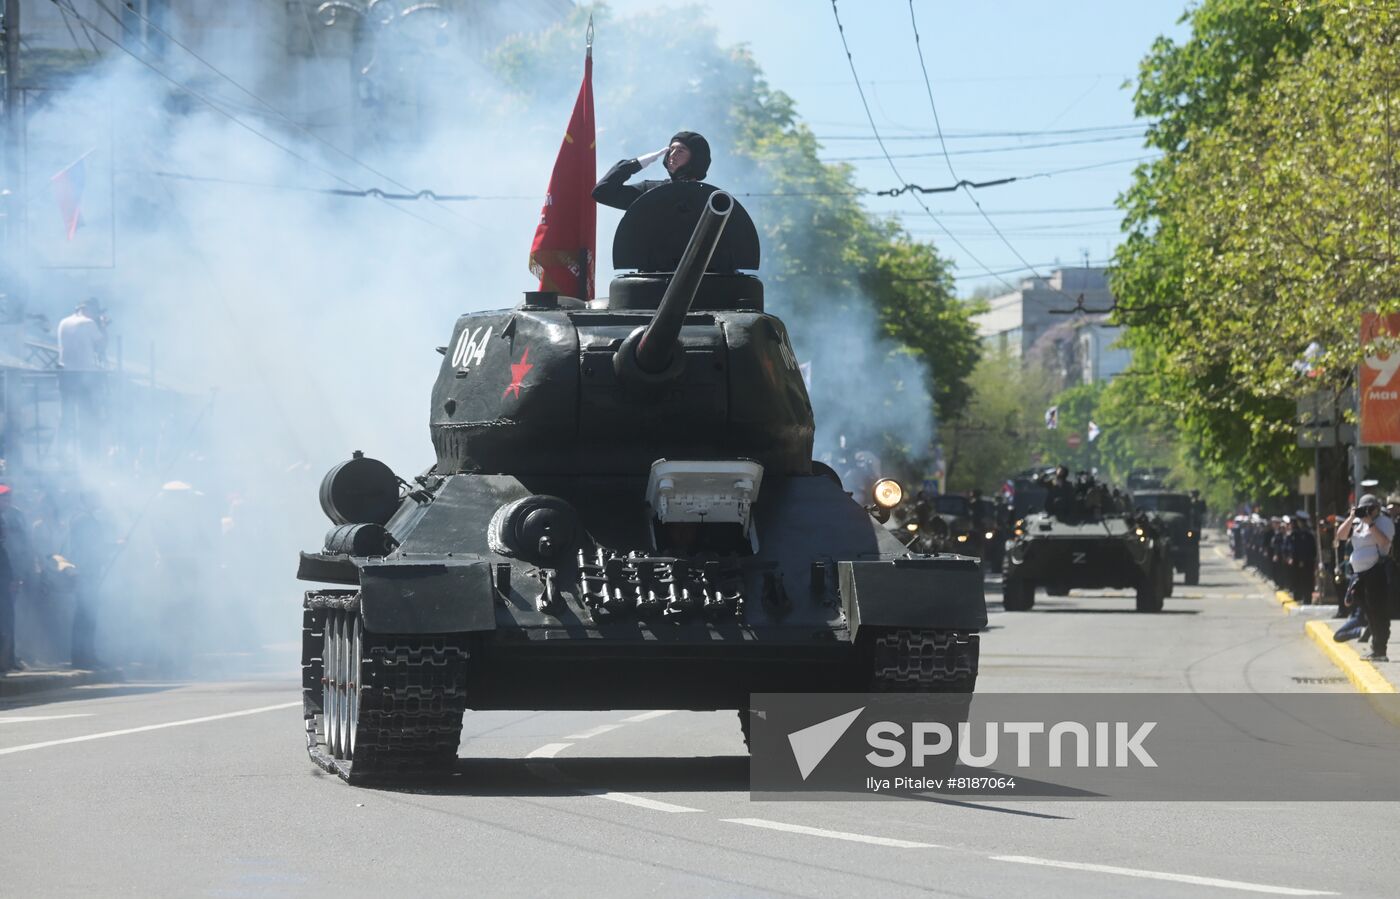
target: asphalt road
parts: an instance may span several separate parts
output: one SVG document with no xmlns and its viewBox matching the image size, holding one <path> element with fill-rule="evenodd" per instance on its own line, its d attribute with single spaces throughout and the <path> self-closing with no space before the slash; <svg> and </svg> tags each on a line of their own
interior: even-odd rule
<svg viewBox="0 0 1400 899">
<path fill-rule="evenodd" d="M 0 706 L 0 896 L 446 896 L 715 894 L 829 896 L 928 893 L 953 896 L 1205 896 L 1230 894 L 1392 896 L 1400 892 L 1397 808 L 1387 803 L 871 802 L 750 802 L 747 792 L 747 761 L 734 713 L 468 713 L 457 773 L 427 790 L 353 789 L 313 768 L 304 754 L 298 693 L 290 660 L 275 656 L 273 670 L 237 681 L 89 687 L 30 697 Z M 1003 614 L 996 602 L 984 643 L 980 691 L 1350 691 L 1262 586 L 1207 550 L 1200 588 L 1178 587 L 1162 616 L 1134 615 L 1127 594 L 1040 599 L 1033 613 Z"/>
</svg>

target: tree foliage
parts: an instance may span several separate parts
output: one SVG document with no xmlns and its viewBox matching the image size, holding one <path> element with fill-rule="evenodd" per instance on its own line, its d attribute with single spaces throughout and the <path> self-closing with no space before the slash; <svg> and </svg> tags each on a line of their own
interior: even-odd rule
<svg viewBox="0 0 1400 899">
<path fill-rule="evenodd" d="M 1147 141 L 1164 156 L 1141 167 L 1121 201 L 1130 233 L 1117 255 L 1113 284 L 1135 359 L 1135 376 L 1116 386 L 1121 405 L 1160 410 L 1180 432 L 1190 455 L 1211 474 L 1255 495 L 1287 493 L 1312 456 L 1295 447 L 1295 399 L 1309 391 L 1342 392 L 1361 356 L 1358 333 L 1363 310 L 1393 311 L 1400 296 L 1393 238 L 1398 206 L 1394 132 L 1400 129 L 1400 7 L 1390 2 L 1205 0 L 1189 16 L 1192 36 L 1180 44 L 1160 38 L 1144 61 L 1136 97 L 1137 114 L 1155 119 Z M 1322 347 L 1308 374 L 1297 364 L 1312 343 Z"/>
</svg>

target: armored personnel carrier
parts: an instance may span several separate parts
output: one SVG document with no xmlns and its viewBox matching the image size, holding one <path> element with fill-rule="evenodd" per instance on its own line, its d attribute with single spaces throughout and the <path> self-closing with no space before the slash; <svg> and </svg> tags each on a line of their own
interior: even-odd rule
<svg viewBox="0 0 1400 899">
<path fill-rule="evenodd" d="M 590 301 L 532 292 L 514 309 L 466 314 L 456 320 L 431 397 L 430 430 L 436 461 L 407 482 L 360 453 L 330 470 L 321 487 L 321 505 L 334 525 L 320 550 L 301 554 L 299 578 L 324 584 L 304 595 L 303 687 L 307 747 L 314 762 L 352 782 L 452 767 L 466 709 L 738 709 L 746 726 L 751 692 L 864 691 L 971 692 L 978 672 L 978 632 L 987 622 L 981 575 L 972 559 L 911 554 L 813 457 L 813 413 L 784 324 L 763 311 L 763 285 L 755 276 L 760 247 L 753 222 L 732 196 L 702 183 L 674 183 L 647 192 L 625 214 L 614 237 L 614 268 L 637 270 L 613 280 L 608 298 Z M 883 509 L 899 504 L 901 487 L 888 480 L 876 484 L 874 500 Z"/>
<path fill-rule="evenodd" d="M 1147 515 L 1132 513 L 1121 499 L 1094 479 L 1081 476 L 1071 495 L 1048 488 L 1050 498 L 1044 511 L 1030 513 L 1016 523 L 1013 538 L 1008 547 L 1003 570 L 1003 607 L 1008 611 L 1029 611 L 1034 605 L 1036 587 L 1042 587 L 1051 595 L 1065 595 L 1073 588 L 1134 588 L 1137 611 L 1158 612 L 1172 589 L 1168 539 Z"/>
<path fill-rule="evenodd" d="M 1200 546 L 1201 522 L 1197 501 L 1188 493 L 1163 490 L 1139 490 L 1132 493 L 1132 501 L 1135 509 L 1149 514 L 1159 520 L 1161 529 L 1165 530 L 1170 539 L 1172 565 L 1178 571 L 1182 572 L 1187 585 L 1198 585 L 1200 578 Z"/>
</svg>

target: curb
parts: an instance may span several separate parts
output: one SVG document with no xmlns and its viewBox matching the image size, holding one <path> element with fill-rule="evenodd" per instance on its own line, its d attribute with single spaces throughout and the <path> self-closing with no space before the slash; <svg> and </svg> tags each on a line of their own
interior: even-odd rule
<svg viewBox="0 0 1400 899">
<path fill-rule="evenodd" d="M 69 670 L 48 672 L 14 673 L 0 676 L 0 699 L 3 699 L 56 689 L 105 683 L 119 682 L 121 678 L 120 673 L 115 671 Z"/>
<path fill-rule="evenodd" d="M 1298 608 L 1299 604 L 1292 598 L 1290 594 L 1282 590 L 1276 590 L 1274 598 L 1282 606 L 1284 610 L 1290 613 Z"/>
<path fill-rule="evenodd" d="M 1366 661 L 1347 643 L 1338 643 L 1333 638 L 1333 631 L 1327 621 L 1313 620 L 1305 623 L 1305 630 L 1310 638 L 1335 665 L 1342 670 L 1359 692 L 1366 693 L 1397 693 L 1397 688 L 1374 665 Z"/>
</svg>

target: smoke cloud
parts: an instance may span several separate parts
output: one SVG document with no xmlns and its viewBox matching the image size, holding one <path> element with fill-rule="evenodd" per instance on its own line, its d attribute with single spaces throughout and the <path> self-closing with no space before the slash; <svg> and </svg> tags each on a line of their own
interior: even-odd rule
<svg viewBox="0 0 1400 899">
<path fill-rule="evenodd" d="M 99 559 L 101 653 L 159 660 L 188 642 L 201 652 L 295 641 L 301 586 L 294 578 L 297 549 L 315 549 L 328 526 L 314 498 L 321 473 L 359 448 L 410 478 L 433 461 L 427 426 L 429 392 L 455 317 L 465 312 L 511 306 L 536 285 L 525 264 L 549 172 L 583 70 L 582 28 L 577 16 L 559 34 L 570 50 L 522 72 L 475 34 L 504 35 L 548 28 L 551 15 L 502 5 L 467 22 L 406 21 L 346 49 L 351 20 L 329 27 L 295 4 L 264 21 L 226 21 L 215 11 L 168 16 L 160 25 L 189 51 L 125 16 L 130 34 L 92 4 L 77 3 L 68 17 L 82 48 L 90 35 L 103 57 L 80 50 L 80 73 L 28 98 L 23 221 L 32 263 L 6 272 L 30 313 L 49 317 L 26 336 L 52 341 L 52 325 L 86 295 L 98 296 L 112 319 L 108 354 L 129 384 L 109 400 L 108 446 L 88 447 L 84 462 L 16 501 L 30 516 L 41 503 L 87 503 L 99 510 L 108 551 Z M 705 80 L 647 77 L 717 52 L 711 32 L 669 27 L 678 44 L 655 46 L 627 38 L 668 21 L 661 13 L 600 27 L 595 66 L 600 168 L 656 147 L 680 127 L 705 133 L 716 152 L 709 180 L 740 193 L 771 190 L 760 170 L 725 154 L 737 139 L 729 102 L 750 86 L 716 82 L 727 69 L 705 68 Z M 770 288 L 770 311 L 788 318 L 800 359 L 813 362 L 819 456 L 839 452 L 839 442 L 879 452 L 889 431 L 918 453 L 934 431 L 921 365 L 876 342 L 876 317 L 857 295 L 834 298 L 840 314 L 813 314 L 823 300 Z M 69 241 L 54 203 L 52 176 L 81 159 L 85 181 L 82 220 Z M 318 188 L 397 188 L 494 197 L 467 203 L 399 202 L 322 194 Z M 765 242 L 765 272 L 789 265 L 783 255 L 801 251 L 802 235 L 765 233 L 762 204 L 749 204 Z M 605 292 L 615 211 L 599 209 L 599 293 Z M 126 44 L 120 51 L 95 33 L 98 28 Z"/>
</svg>

